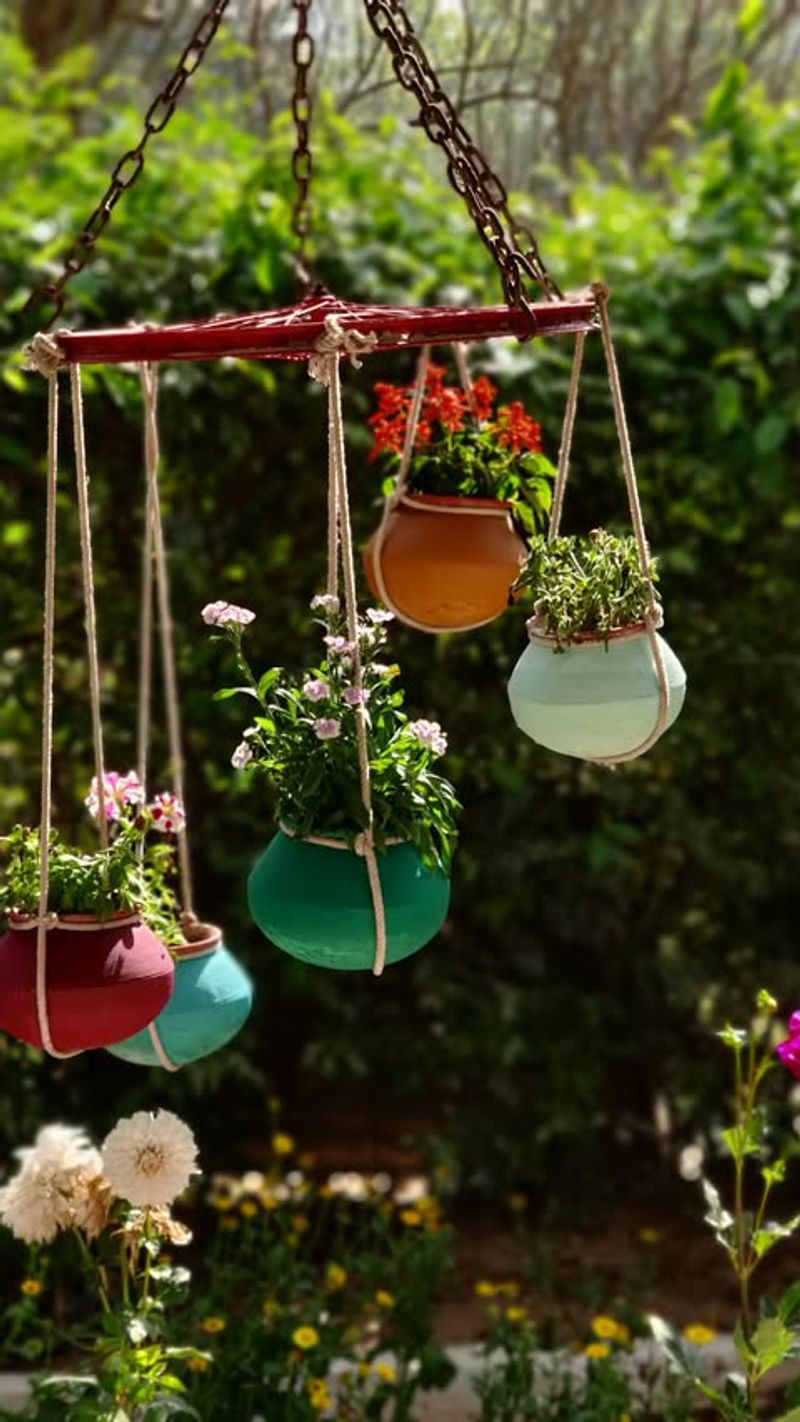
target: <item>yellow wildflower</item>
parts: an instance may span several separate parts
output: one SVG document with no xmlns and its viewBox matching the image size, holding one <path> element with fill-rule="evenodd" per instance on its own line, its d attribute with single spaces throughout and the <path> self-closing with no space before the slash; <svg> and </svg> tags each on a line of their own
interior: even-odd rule
<svg viewBox="0 0 800 1422">
<path fill-rule="evenodd" d="M 240 1207 L 240 1212 L 243 1217 L 247 1218 L 251 1218 L 255 1216 L 259 1213 L 258 1206 L 253 1200 L 249 1199 L 243 1201 Z"/>
<path fill-rule="evenodd" d="M 716 1330 L 706 1325 L 699 1323 L 691 1324 L 684 1328 L 683 1335 L 689 1342 L 699 1346 L 704 1346 L 709 1344 L 717 1337 Z"/>
<path fill-rule="evenodd" d="M 290 1249 L 294 1249 L 297 1245 L 299 1241 L 298 1234 L 291 1232 L 285 1236 L 285 1242 Z"/>
<path fill-rule="evenodd" d="M 370 1363 L 362 1360 L 358 1365 L 358 1372 L 360 1377 L 367 1378 L 371 1376 L 372 1372 L 372 1367 Z"/>
<path fill-rule="evenodd" d="M 400 1211 L 400 1219 L 403 1224 L 407 1226 L 412 1227 L 420 1225 L 423 1221 L 422 1214 L 416 1209 L 412 1208 L 408 1208 Z"/>
<path fill-rule="evenodd" d="M 625 1412 L 620 1414 L 619 1415 L 618 1422 L 632 1422 L 631 1414 Z"/>
<path fill-rule="evenodd" d="M 662 1231 L 652 1227 L 642 1227 L 638 1233 L 638 1238 L 641 1243 L 651 1245 L 658 1243 L 662 1237 Z"/>
<path fill-rule="evenodd" d="M 396 1381 L 397 1375 L 396 1368 L 391 1364 L 384 1362 L 378 1362 L 375 1366 L 375 1374 L 383 1381 L 389 1383 Z"/>
<path fill-rule="evenodd" d="M 475 1285 L 474 1291 L 477 1296 L 485 1298 L 494 1298 L 496 1291 L 494 1284 L 487 1280 L 480 1280 Z"/>
<path fill-rule="evenodd" d="M 298 1163 L 301 1169 L 306 1172 L 312 1170 L 316 1163 L 316 1157 L 314 1152 L 306 1151 L 298 1157 Z"/>
<path fill-rule="evenodd" d="M 313 1408 L 321 1412 L 333 1407 L 333 1399 L 327 1384 L 323 1379 L 314 1379 L 309 1382 L 309 1400 Z"/>
<path fill-rule="evenodd" d="M 380 1288 L 375 1295 L 375 1302 L 381 1308 L 388 1310 L 393 1309 L 395 1302 L 395 1297 L 388 1291 Z"/>
<path fill-rule="evenodd" d="M 606 1358 L 610 1355 L 611 1351 L 609 1344 L 602 1342 L 591 1342 L 585 1349 L 585 1356 L 594 1360 Z"/>
<path fill-rule="evenodd" d="M 267 1298 L 262 1305 L 263 1316 L 267 1322 L 272 1322 L 280 1314 L 280 1306 L 275 1299 Z"/>
<path fill-rule="evenodd" d="M 227 1215 L 219 1220 L 219 1228 L 226 1231 L 231 1232 L 237 1230 L 239 1226 L 239 1222 L 237 1218 L 233 1216 Z"/>
<path fill-rule="evenodd" d="M 190 1370 L 197 1373 L 207 1372 L 211 1366 L 211 1359 L 202 1355 L 190 1357 L 188 1365 Z"/>
<path fill-rule="evenodd" d="M 295 1329 L 292 1335 L 292 1342 L 299 1348 L 305 1351 L 316 1347 L 320 1341 L 319 1334 L 313 1326 L 307 1325 L 302 1325 Z"/>
<path fill-rule="evenodd" d="M 526 1307 L 518 1305 L 508 1306 L 505 1312 L 505 1316 L 508 1321 L 512 1323 L 522 1323 L 527 1317 L 528 1312 Z"/>
<path fill-rule="evenodd" d="M 272 1136 L 272 1148 L 276 1155 L 283 1156 L 288 1156 L 294 1151 L 295 1147 L 294 1139 L 286 1133 L 279 1132 Z"/>
<path fill-rule="evenodd" d="M 528 1198 L 524 1193 L 516 1192 L 510 1195 L 508 1199 L 508 1203 L 511 1210 L 518 1213 L 526 1210 L 528 1205 Z"/>
<path fill-rule="evenodd" d="M 309 1220 L 307 1216 L 303 1214 L 298 1214 L 293 1217 L 292 1222 L 294 1229 L 297 1233 L 302 1233 L 308 1230 L 309 1226 Z"/>
<path fill-rule="evenodd" d="M 33 1298 L 38 1296 L 44 1291 L 44 1284 L 41 1280 L 32 1278 L 26 1278 L 21 1285 L 21 1292 L 24 1296 Z"/>
<path fill-rule="evenodd" d="M 347 1271 L 340 1265 L 336 1263 L 330 1263 L 327 1268 L 326 1273 L 326 1280 L 328 1287 L 332 1290 L 337 1290 L 342 1288 L 346 1285 L 348 1278 Z"/>
<path fill-rule="evenodd" d="M 495 1293 L 513 1298 L 518 1297 L 520 1293 L 520 1283 L 511 1279 L 510 1281 L 500 1282 L 495 1285 Z"/>
<path fill-rule="evenodd" d="M 622 1323 L 617 1324 L 616 1340 L 626 1347 L 631 1343 L 631 1331 L 627 1324 Z"/>
<path fill-rule="evenodd" d="M 599 1315 L 592 1320 L 592 1330 L 598 1338 L 605 1339 L 617 1339 L 619 1335 L 619 1325 L 617 1321 L 609 1316 Z"/>
<path fill-rule="evenodd" d="M 264 1210 L 273 1211 L 279 1207 L 280 1202 L 275 1194 L 268 1188 L 264 1188 L 259 1194 L 259 1200 Z"/>
<path fill-rule="evenodd" d="M 281 1103 L 280 1098 L 274 1094 L 268 1097 L 267 1104 L 269 1111 L 274 1114 L 278 1112 L 281 1107 Z"/>
<path fill-rule="evenodd" d="M 320 1186 L 318 1192 L 319 1198 L 323 1200 L 327 1200 L 333 1197 L 334 1192 L 331 1186 L 327 1183 Z"/>
<path fill-rule="evenodd" d="M 208 1202 L 213 1209 L 221 1213 L 230 1210 L 235 1203 L 232 1194 L 221 1191 L 216 1191 L 208 1196 Z"/>
<path fill-rule="evenodd" d="M 226 1321 L 223 1317 L 212 1315 L 201 1320 L 199 1326 L 203 1331 L 209 1334 L 218 1334 L 224 1331 L 227 1327 Z"/>
</svg>

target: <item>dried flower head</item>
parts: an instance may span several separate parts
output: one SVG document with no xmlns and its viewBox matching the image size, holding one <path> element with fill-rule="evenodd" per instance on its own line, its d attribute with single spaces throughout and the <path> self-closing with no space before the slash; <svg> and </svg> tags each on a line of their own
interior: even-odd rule
<svg viewBox="0 0 800 1422">
<path fill-rule="evenodd" d="M 171 1111 L 161 1110 L 153 1114 L 142 1111 L 119 1121 L 107 1137 L 102 1148 L 103 1165 L 108 1179 L 116 1195 L 136 1206 L 168 1206 L 186 1188 L 197 1165 L 197 1146 L 190 1128 Z"/>
</svg>

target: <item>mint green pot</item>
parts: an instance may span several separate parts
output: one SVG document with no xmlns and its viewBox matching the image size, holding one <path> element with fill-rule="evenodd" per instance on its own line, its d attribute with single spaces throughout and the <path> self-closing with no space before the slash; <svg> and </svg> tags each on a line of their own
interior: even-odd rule
<svg viewBox="0 0 800 1422">
<path fill-rule="evenodd" d="M 591 761 L 627 754 L 648 738 L 656 722 L 659 705 L 658 677 L 647 632 L 603 642 L 586 640 L 556 651 L 554 642 L 534 638 L 516 664 L 508 686 L 509 701 L 516 724 L 537 743 L 553 751 Z M 670 703 L 667 726 L 673 725 L 684 703 L 687 674 L 667 643 L 659 636 L 670 689 Z"/>
<path fill-rule="evenodd" d="M 375 919 L 365 860 L 354 852 L 315 844 L 278 832 L 251 872 L 248 883 L 248 903 L 252 917 L 264 934 L 281 949 L 306 963 L 339 970 L 372 969 L 375 951 Z M 414 845 L 392 845 L 378 855 L 387 926 L 387 964 L 395 963 L 415 953 L 434 937 L 446 918 L 450 896 L 450 880 L 443 872 L 428 869 Z"/>
</svg>

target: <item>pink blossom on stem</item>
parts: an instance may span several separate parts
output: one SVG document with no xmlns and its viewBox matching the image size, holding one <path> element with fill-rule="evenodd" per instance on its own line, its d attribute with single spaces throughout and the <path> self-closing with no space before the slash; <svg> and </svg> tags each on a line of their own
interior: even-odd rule
<svg viewBox="0 0 800 1422">
<path fill-rule="evenodd" d="M 313 702 L 320 701 L 330 696 L 330 687 L 328 683 L 321 679 L 308 679 L 303 685 L 302 689 L 304 697 Z"/>
<path fill-rule="evenodd" d="M 253 750 L 249 743 L 245 740 L 238 745 L 231 757 L 231 763 L 234 769 L 242 769 L 253 760 Z"/>
<path fill-rule="evenodd" d="M 186 819 L 184 806 L 181 800 L 171 792 L 167 791 L 156 795 L 149 807 L 153 828 L 159 832 L 167 834 L 176 834 L 184 828 Z"/>
<path fill-rule="evenodd" d="M 256 614 L 249 609 L 224 601 L 217 601 L 206 605 L 202 610 L 201 616 L 207 625 L 227 627 L 249 625 L 255 618 Z"/>
<path fill-rule="evenodd" d="M 349 686 L 344 690 L 343 699 L 348 706 L 353 707 L 366 704 L 369 694 L 368 690 L 354 686 Z"/>
<path fill-rule="evenodd" d="M 426 748 L 438 755 L 444 754 L 447 749 L 447 738 L 439 723 L 422 719 L 410 724 L 409 729 L 419 742 Z"/>
<path fill-rule="evenodd" d="M 354 649 L 353 644 L 344 637 L 339 635 L 327 634 L 323 639 L 326 646 L 331 653 L 335 655 L 351 654 Z"/>
<path fill-rule="evenodd" d="M 106 772 L 103 779 L 105 819 L 109 821 L 120 821 L 128 806 L 141 805 L 144 799 L 144 790 L 136 772 L 132 770 L 124 774 L 112 771 Z M 97 777 L 93 777 L 85 803 L 94 818 L 99 818 L 100 808 Z"/>
<path fill-rule="evenodd" d="M 781 1061 L 792 1073 L 796 1078 L 800 1079 L 800 1010 L 792 1014 L 788 1025 L 789 1037 L 776 1047 L 776 1052 Z"/>
<path fill-rule="evenodd" d="M 321 740 L 331 740 L 336 738 L 340 735 L 341 727 L 341 722 L 335 718 L 318 718 L 314 723 L 314 730 L 317 737 Z"/>
</svg>

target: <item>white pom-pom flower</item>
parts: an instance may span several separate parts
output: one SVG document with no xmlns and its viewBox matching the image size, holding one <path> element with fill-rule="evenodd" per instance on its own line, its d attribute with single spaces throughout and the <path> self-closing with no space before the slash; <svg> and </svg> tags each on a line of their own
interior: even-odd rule
<svg viewBox="0 0 800 1422">
<path fill-rule="evenodd" d="M 197 1146 L 191 1129 L 171 1111 L 161 1110 L 153 1114 L 141 1111 L 118 1122 L 106 1139 L 102 1148 L 103 1167 L 114 1194 L 135 1206 L 163 1206 L 171 1204 L 186 1188 L 197 1167 Z"/>
<path fill-rule="evenodd" d="M 91 1234 L 96 1224 L 102 1181 L 102 1160 L 82 1129 L 54 1124 L 41 1129 L 32 1147 L 26 1147 L 15 1152 L 22 1166 L 19 1171 L 0 1192 L 0 1218 L 18 1238 L 30 1244 L 50 1243 L 61 1230 L 76 1227 Z"/>
</svg>

